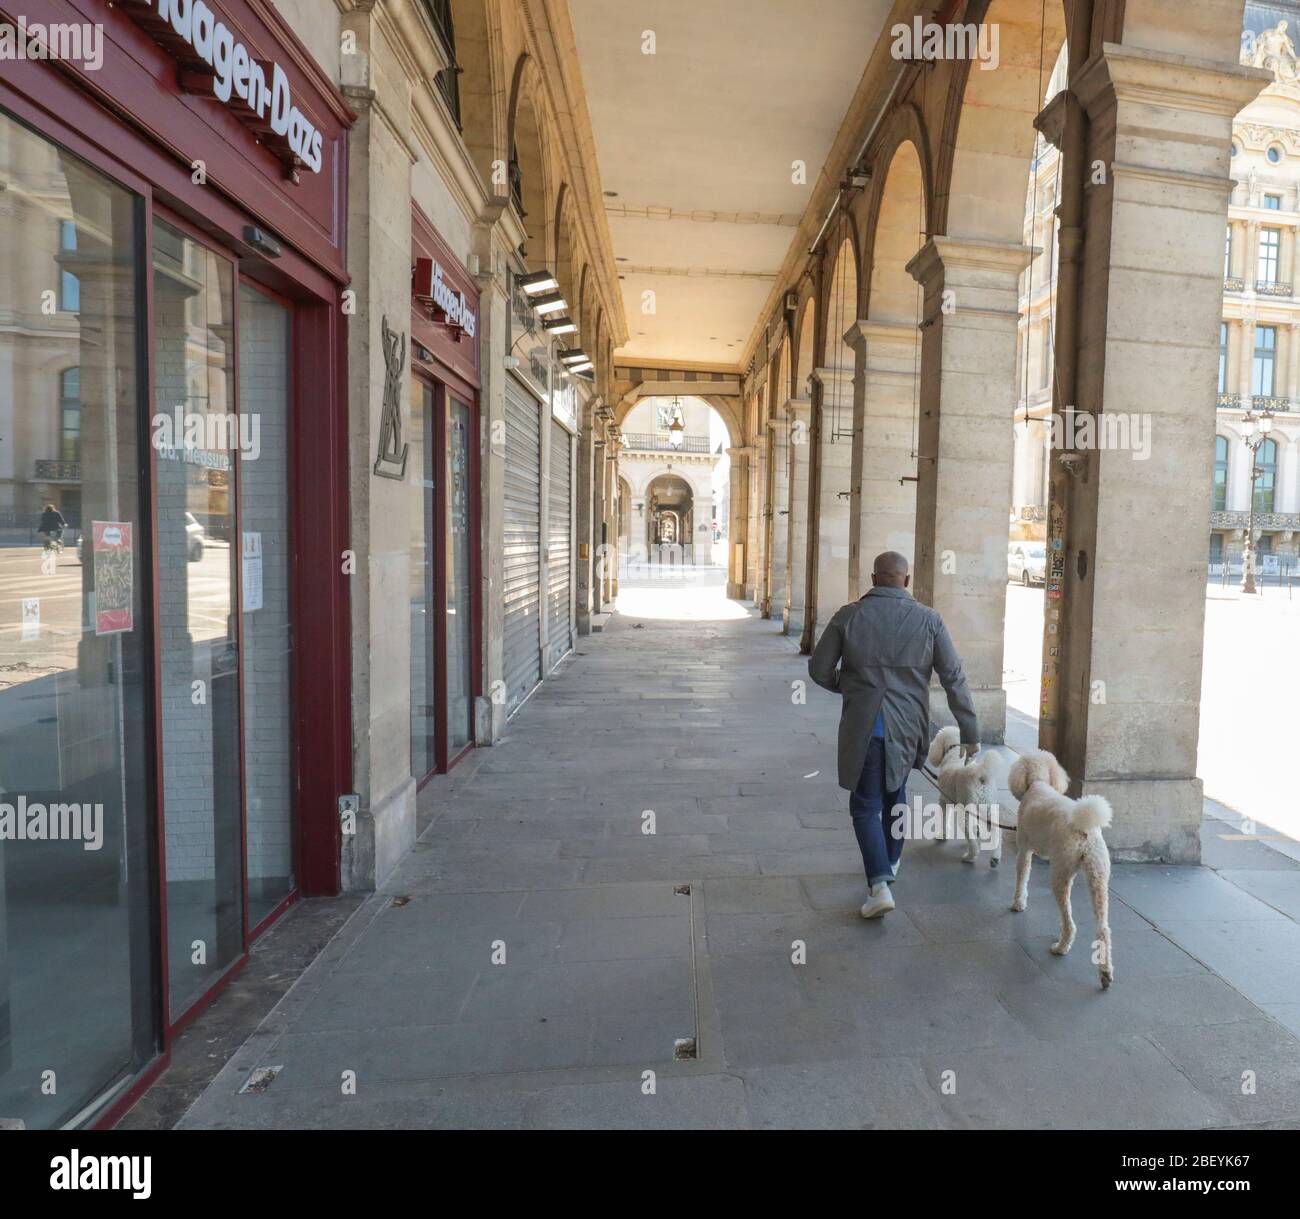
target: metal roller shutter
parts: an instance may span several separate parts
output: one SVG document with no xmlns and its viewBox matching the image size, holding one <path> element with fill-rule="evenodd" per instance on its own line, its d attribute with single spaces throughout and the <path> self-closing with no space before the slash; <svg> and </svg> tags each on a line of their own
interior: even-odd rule
<svg viewBox="0 0 1300 1219">
<path fill-rule="evenodd" d="M 506 443 L 504 506 L 504 663 L 508 711 L 513 711 L 541 679 L 541 657 L 539 633 L 540 599 L 540 456 L 539 405 L 533 397 L 507 377 L 505 401 Z"/>
<path fill-rule="evenodd" d="M 572 603 L 571 586 L 571 486 L 572 448 L 570 435 L 559 423 L 551 422 L 552 431 L 549 467 L 548 578 L 548 667 L 554 666 L 571 647 Z"/>
</svg>

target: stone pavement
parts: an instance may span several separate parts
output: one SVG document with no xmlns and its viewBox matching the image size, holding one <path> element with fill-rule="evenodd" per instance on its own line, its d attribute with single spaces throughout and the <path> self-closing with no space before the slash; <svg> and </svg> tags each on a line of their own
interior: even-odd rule
<svg viewBox="0 0 1300 1219">
<path fill-rule="evenodd" d="M 1034 869 L 1029 911 L 1011 915 L 1014 834 L 999 869 L 960 863 L 958 844 L 908 844 L 891 915 L 867 924 L 856 914 L 864 889 L 845 799 L 834 780 L 836 700 L 806 683 L 805 660 L 765 622 L 715 592 L 625 587 L 619 614 L 577 650 L 512 719 L 507 738 L 424 789 L 431 824 L 388 884 L 364 903 L 184 1117 L 183 1127 L 852 1127 L 1202 1127 L 1300 1125 L 1300 847 L 1242 839 L 1225 809 L 1207 812 L 1205 868 L 1116 865 L 1111 901 L 1117 983 L 1102 993 L 1088 954 L 1093 918 L 1082 883 L 1073 894 L 1080 939 L 1064 960 L 1048 953 L 1058 927 L 1045 864 Z M 933 800 L 933 788 L 914 774 L 911 792 Z M 791 963 L 797 941 L 806 946 L 806 964 Z"/>
</svg>

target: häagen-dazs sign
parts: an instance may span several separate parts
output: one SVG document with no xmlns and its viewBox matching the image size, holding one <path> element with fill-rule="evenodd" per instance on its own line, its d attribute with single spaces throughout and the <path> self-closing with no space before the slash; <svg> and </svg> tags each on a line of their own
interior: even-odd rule
<svg viewBox="0 0 1300 1219">
<path fill-rule="evenodd" d="M 118 6 L 182 63 L 182 83 L 193 89 L 195 76 L 207 81 L 213 95 L 224 103 L 295 167 L 299 164 L 317 174 L 322 169 L 323 135 L 293 102 L 288 76 L 277 62 L 256 59 L 205 0 L 118 0 Z"/>
</svg>

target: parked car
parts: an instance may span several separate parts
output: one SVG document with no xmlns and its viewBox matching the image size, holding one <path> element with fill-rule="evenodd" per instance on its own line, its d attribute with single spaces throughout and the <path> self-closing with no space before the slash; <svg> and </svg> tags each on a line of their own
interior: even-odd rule
<svg viewBox="0 0 1300 1219">
<path fill-rule="evenodd" d="M 204 552 L 205 532 L 204 528 L 188 510 L 185 515 L 186 521 L 187 557 L 189 562 L 197 562 L 201 560 Z"/>
<path fill-rule="evenodd" d="M 1008 559 L 1007 563 L 1008 579 L 1017 580 L 1026 587 L 1034 583 L 1044 584 L 1046 569 L 1046 548 L 1044 542 L 1023 541 L 1011 543 L 1008 548 Z"/>
</svg>

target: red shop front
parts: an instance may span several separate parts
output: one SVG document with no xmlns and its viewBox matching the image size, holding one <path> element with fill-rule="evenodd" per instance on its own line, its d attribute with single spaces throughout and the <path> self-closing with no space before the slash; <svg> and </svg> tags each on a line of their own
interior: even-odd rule
<svg viewBox="0 0 1300 1219">
<path fill-rule="evenodd" d="M 348 106 L 266 0 L 117 0 L 0 0 L 11 53 L 0 65 L 0 565 L 5 592 L 0 608 L 0 1114 L 39 1127 L 111 1122 L 167 1062 L 171 1038 L 244 964 L 251 942 L 298 897 L 338 892 L 340 796 L 350 791 L 345 215 Z M 80 22 L 85 42 L 75 48 L 64 31 Z"/>
<path fill-rule="evenodd" d="M 480 535 L 478 287 L 419 207 L 412 207 L 411 460 L 414 464 L 411 553 L 419 558 L 413 569 L 411 618 L 412 774 L 418 784 L 450 769 L 474 747 L 476 702 L 481 692 L 482 649 Z"/>
</svg>

